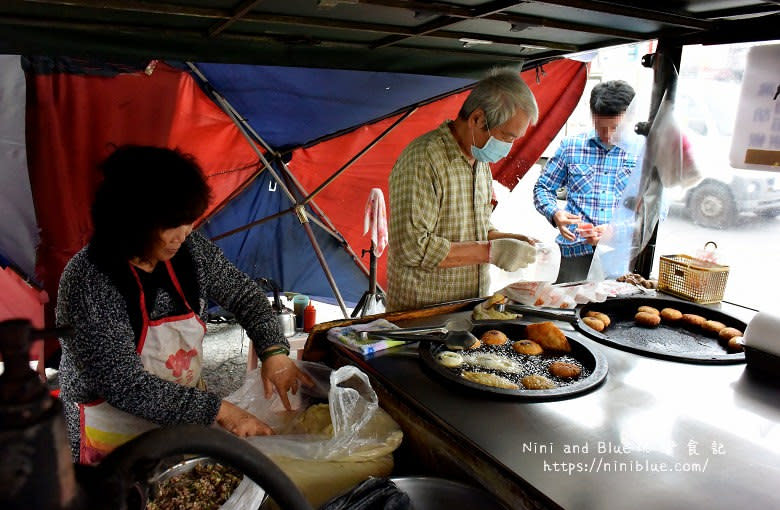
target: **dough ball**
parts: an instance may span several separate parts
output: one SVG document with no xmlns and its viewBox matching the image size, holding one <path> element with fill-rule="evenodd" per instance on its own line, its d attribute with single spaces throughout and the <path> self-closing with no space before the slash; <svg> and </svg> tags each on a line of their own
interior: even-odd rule
<svg viewBox="0 0 780 510">
<path fill-rule="evenodd" d="M 608 315 L 600 312 L 592 311 L 586 312 L 586 317 L 591 317 L 595 318 L 599 320 L 603 323 L 605 328 L 611 324 L 611 320 Z"/>
<path fill-rule="evenodd" d="M 541 345 L 543 349 L 565 352 L 570 352 L 571 348 L 563 332 L 551 322 L 544 322 L 540 323 L 526 325 L 526 336 L 531 340 Z"/>
<path fill-rule="evenodd" d="M 659 310 L 653 307 L 647 306 L 640 306 L 637 310 L 637 312 L 652 313 L 650 314 L 660 315 L 660 314 Z"/>
<path fill-rule="evenodd" d="M 586 317 L 582 319 L 585 324 L 592 329 L 596 330 L 596 331 L 600 332 L 604 330 L 606 326 L 601 320 L 595 317 Z"/>
<path fill-rule="evenodd" d="M 482 343 L 478 338 L 475 343 L 472 346 L 468 347 L 468 350 L 472 350 L 479 349 L 482 345 Z"/>
<path fill-rule="evenodd" d="M 720 331 L 726 328 L 725 324 L 721 322 L 712 320 L 706 320 L 701 326 L 704 331 L 709 334 L 713 336 L 718 336 Z"/>
<path fill-rule="evenodd" d="M 511 381 L 503 377 L 488 373 L 478 372 L 463 371 L 460 376 L 472 382 L 488 386 L 506 389 L 519 389 L 519 386 Z"/>
<path fill-rule="evenodd" d="M 663 321 L 664 322 L 671 323 L 679 321 L 683 315 L 679 310 L 672 308 L 665 308 L 661 310 L 660 315 Z"/>
<path fill-rule="evenodd" d="M 574 378 L 579 376 L 581 372 L 581 368 L 577 365 L 572 363 L 562 362 L 554 362 L 549 366 L 549 370 L 552 375 L 565 379 L 569 379 Z"/>
<path fill-rule="evenodd" d="M 525 388 L 535 390 L 548 389 L 552 389 L 556 387 L 555 383 L 546 377 L 539 375 L 529 375 L 521 379 L 521 382 Z"/>
<path fill-rule="evenodd" d="M 681 318 L 682 322 L 687 326 L 694 328 L 700 327 L 706 320 L 705 318 L 699 315 L 693 314 L 683 314 Z"/>
<path fill-rule="evenodd" d="M 480 340 L 487 345 L 504 345 L 508 340 L 507 336 L 503 332 L 496 330 L 488 330 L 481 336 Z"/>
<path fill-rule="evenodd" d="M 530 355 L 539 355 L 543 353 L 543 349 L 540 345 L 535 342 L 525 339 L 527 340 L 521 340 L 514 342 L 512 346 L 515 352 L 519 354 Z"/>
<path fill-rule="evenodd" d="M 739 352 L 743 351 L 743 346 L 742 342 L 743 338 L 742 336 L 733 336 L 728 341 L 728 350 L 732 352 Z"/>
<path fill-rule="evenodd" d="M 450 351 L 440 351 L 436 356 L 438 363 L 446 367 L 451 368 L 455 368 L 461 366 L 464 362 L 463 356 L 457 353 Z"/>
<path fill-rule="evenodd" d="M 719 331 L 718 335 L 721 340 L 727 341 L 734 337 L 743 335 L 743 332 L 735 328 L 731 327 L 726 327 Z"/>
<path fill-rule="evenodd" d="M 660 315 L 652 313 L 646 312 L 638 312 L 635 316 L 635 322 L 639 325 L 645 327 L 656 327 L 660 324 L 661 320 Z"/>
</svg>

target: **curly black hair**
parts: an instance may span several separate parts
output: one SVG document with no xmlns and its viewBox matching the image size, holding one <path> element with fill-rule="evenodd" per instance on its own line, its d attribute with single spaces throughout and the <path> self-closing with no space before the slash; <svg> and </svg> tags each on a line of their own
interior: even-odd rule
<svg viewBox="0 0 780 510">
<path fill-rule="evenodd" d="M 622 80 L 614 80 L 600 83 L 593 88 L 590 97 L 590 109 L 593 114 L 605 116 L 614 116 L 624 114 L 634 97 L 635 93 L 634 89 L 626 82 Z"/>
<path fill-rule="evenodd" d="M 145 257 L 149 255 L 160 230 L 191 224 L 205 212 L 211 199 L 211 191 L 200 167 L 193 156 L 175 149 L 147 146 L 125 145 L 116 149 L 99 165 L 104 177 L 97 189 L 91 211 L 94 230 L 91 242 L 93 247 L 105 256 L 118 260 L 129 260 L 135 257 Z"/>
</svg>

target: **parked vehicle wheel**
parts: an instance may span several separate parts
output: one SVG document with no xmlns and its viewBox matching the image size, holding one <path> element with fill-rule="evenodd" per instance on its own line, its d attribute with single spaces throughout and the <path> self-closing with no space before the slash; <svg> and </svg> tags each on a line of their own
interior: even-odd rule
<svg viewBox="0 0 780 510">
<path fill-rule="evenodd" d="M 692 219 L 698 225 L 710 228 L 725 228 L 733 225 L 736 219 L 736 206 L 733 198 L 729 190 L 722 185 L 710 182 L 701 185 L 693 191 L 689 203 L 689 209 Z"/>
<path fill-rule="evenodd" d="M 757 212 L 758 216 L 766 218 L 773 218 L 779 216 L 780 216 L 780 209 L 767 209 L 769 210 L 764 210 Z"/>
</svg>

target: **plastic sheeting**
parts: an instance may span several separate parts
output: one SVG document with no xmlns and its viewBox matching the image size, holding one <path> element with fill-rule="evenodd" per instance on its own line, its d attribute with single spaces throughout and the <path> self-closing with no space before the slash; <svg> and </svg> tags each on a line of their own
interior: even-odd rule
<svg viewBox="0 0 780 510">
<path fill-rule="evenodd" d="M 19 56 L 0 56 L 0 219 L 0 258 L 4 258 L 30 276 L 34 274 L 35 260 L 35 250 L 38 240 L 38 231 L 35 218 L 32 193 L 27 172 L 27 161 L 25 141 L 25 84 Z"/>
<path fill-rule="evenodd" d="M 625 150 L 636 155 L 641 164 L 631 175 L 620 203 L 616 208 L 605 235 L 598 244 L 588 276 L 589 281 L 617 277 L 633 271 L 631 264 L 651 240 L 656 225 L 665 218 L 670 204 L 664 197 L 664 190 L 676 187 L 687 188 L 697 183 L 701 176 L 692 157 L 690 146 L 676 119 L 674 103 L 667 90 L 656 114 L 646 140 L 632 131 L 636 120 L 636 100 L 632 103 L 619 129 L 619 140 L 617 144 Z"/>
</svg>

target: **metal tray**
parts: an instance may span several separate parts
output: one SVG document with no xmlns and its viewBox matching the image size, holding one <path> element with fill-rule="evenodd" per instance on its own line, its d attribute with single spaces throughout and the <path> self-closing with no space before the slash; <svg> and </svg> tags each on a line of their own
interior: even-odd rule
<svg viewBox="0 0 780 510">
<path fill-rule="evenodd" d="M 488 386 L 468 381 L 459 375 L 460 371 L 442 366 L 436 361 L 435 356 L 447 347 L 441 344 L 421 341 L 418 349 L 420 357 L 424 366 L 439 376 L 464 388 L 486 394 L 503 395 L 526 401 L 538 401 L 561 400 L 574 397 L 593 390 L 601 384 L 606 377 L 608 370 L 606 358 L 597 349 L 592 349 L 579 341 L 567 336 L 572 351 L 565 355 L 578 361 L 589 374 L 564 386 L 547 390 L 507 389 Z M 524 339 L 526 323 L 515 321 L 477 321 L 471 331 L 479 338 L 485 331 L 493 329 L 502 331 L 509 337 L 510 341 Z M 548 364 L 561 356 L 542 355 L 537 357 L 540 363 Z M 554 379 L 547 373 L 540 374 Z"/>
<path fill-rule="evenodd" d="M 744 332 L 746 327 L 745 323 L 723 312 L 692 303 L 671 299 L 643 297 L 611 298 L 601 303 L 589 303 L 578 309 L 576 313 L 578 319 L 574 325 L 580 332 L 601 343 L 624 350 L 652 357 L 679 362 L 703 364 L 733 364 L 746 362 L 744 352 L 729 353 L 723 343 L 717 338 L 709 336 L 702 331 L 696 331 L 680 326 L 670 326 L 663 323 L 656 328 L 646 328 L 635 325 L 634 316 L 639 306 L 651 306 L 660 310 L 664 308 L 674 308 L 683 313 L 698 314 L 708 319 L 720 321 L 728 327 L 734 327 Z M 611 320 L 611 325 L 603 332 L 598 332 L 590 328 L 581 320 L 589 310 L 607 314 Z"/>
</svg>

